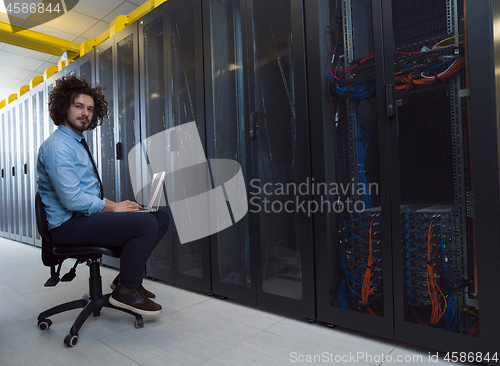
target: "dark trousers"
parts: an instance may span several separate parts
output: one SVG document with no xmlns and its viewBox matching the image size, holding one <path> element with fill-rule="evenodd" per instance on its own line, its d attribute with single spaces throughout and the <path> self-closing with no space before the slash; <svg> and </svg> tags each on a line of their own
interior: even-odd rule
<svg viewBox="0 0 500 366">
<path fill-rule="evenodd" d="M 145 265 L 150 255 L 169 227 L 169 215 L 163 211 L 158 211 L 153 213 L 124 212 L 110 213 L 101 213 L 90 216 L 86 216 L 80 213 L 74 213 L 72 218 L 58 227 L 51 230 L 52 239 L 57 245 L 66 246 L 73 246 L 97 245 L 122 247 L 120 262 L 119 284 L 129 288 L 135 288 L 141 285 L 144 274 Z"/>
</svg>

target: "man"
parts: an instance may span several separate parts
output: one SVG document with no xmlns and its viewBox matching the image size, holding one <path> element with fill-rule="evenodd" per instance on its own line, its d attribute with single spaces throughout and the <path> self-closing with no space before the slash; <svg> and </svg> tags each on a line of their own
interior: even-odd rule
<svg viewBox="0 0 500 366">
<path fill-rule="evenodd" d="M 102 92 L 104 88 L 97 85 L 93 87 L 85 79 L 72 76 L 57 79 L 55 88 L 49 93 L 49 109 L 51 118 L 58 129 L 48 137 L 39 149 L 37 170 L 39 175 L 38 189 L 46 210 L 49 230 L 55 244 L 67 246 L 92 245 L 121 246 L 120 272 L 111 285 L 113 291 L 109 300 L 112 305 L 133 311 L 142 315 L 158 315 L 163 307 L 153 301 L 155 296 L 142 286 L 144 267 L 152 251 L 168 229 L 169 223 L 169 215 L 162 211 L 151 213 L 136 213 L 142 207 L 135 202 L 128 200 L 116 203 L 102 198 L 102 185 L 94 162 L 83 136 L 83 131 L 95 129 L 108 115 L 108 105 Z"/>
</svg>

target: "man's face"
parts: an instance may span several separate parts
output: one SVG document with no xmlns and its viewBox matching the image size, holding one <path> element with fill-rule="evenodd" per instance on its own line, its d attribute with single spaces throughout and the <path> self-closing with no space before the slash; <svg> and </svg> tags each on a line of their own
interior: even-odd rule
<svg viewBox="0 0 500 366">
<path fill-rule="evenodd" d="M 66 121 L 62 124 L 69 128 L 81 136 L 88 128 L 92 119 L 94 111 L 94 101 L 92 97 L 84 94 L 80 94 L 75 97 L 73 102 L 68 110 Z"/>
</svg>

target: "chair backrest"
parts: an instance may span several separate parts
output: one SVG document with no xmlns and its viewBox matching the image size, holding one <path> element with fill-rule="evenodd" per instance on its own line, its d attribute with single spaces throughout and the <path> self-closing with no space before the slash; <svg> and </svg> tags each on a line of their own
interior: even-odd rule
<svg viewBox="0 0 500 366">
<path fill-rule="evenodd" d="M 54 247 L 48 227 L 47 219 L 45 209 L 39 193 L 37 191 L 35 199 L 35 209 L 37 228 L 39 233 L 42 238 L 42 260 L 45 266 L 53 266 L 59 263 L 61 259 L 53 253 L 53 247 Z"/>
<path fill-rule="evenodd" d="M 45 239 L 51 240 L 50 234 L 47 221 L 46 214 L 42 200 L 40 195 L 37 191 L 35 199 L 35 206 L 36 222 L 38 231 L 41 237 Z"/>
</svg>

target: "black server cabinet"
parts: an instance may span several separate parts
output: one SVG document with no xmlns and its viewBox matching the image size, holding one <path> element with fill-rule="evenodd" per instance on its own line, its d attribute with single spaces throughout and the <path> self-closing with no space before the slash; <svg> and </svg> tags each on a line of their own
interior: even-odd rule
<svg viewBox="0 0 500 366">
<path fill-rule="evenodd" d="M 115 87 L 115 60 L 116 56 L 115 37 L 111 36 L 110 38 L 95 48 L 96 56 L 96 82 L 105 87 L 103 93 L 108 103 L 109 114 L 107 119 L 104 119 L 101 125 L 96 128 L 97 134 L 97 147 L 98 147 L 96 159 L 103 186 L 103 196 L 117 203 L 119 194 L 117 189 L 116 168 L 116 159 L 115 146 L 116 142 L 115 129 Z"/>
<path fill-rule="evenodd" d="M 410 2 L 397 0 L 367 1 L 331 0 L 314 2 L 307 10 L 311 126 L 313 139 L 318 143 L 313 146 L 313 169 L 315 177 L 341 183 L 345 174 L 357 166 L 358 173 L 363 172 L 368 184 L 374 182 L 379 185 L 379 197 L 372 196 L 372 207 L 362 211 L 356 222 L 344 215 L 315 215 L 317 265 L 318 319 L 332 323 L 446 352 L 449 361 L 498 363 L 496 335 L 500 320 L 494 309 L 500 294 L 489 285 L 498 275 L 498 149 L 495 83 L 494 17 L 500 9 L 495 2 L 438 1 Z M 363 26 L 373 19 L 373 35 L 363 33 Z M 357 37 L 347 38 L 349 16 Z M 373 49 L 358 53 L 367 42 L 373 42 Z M 326 272 L 330 277 L 327 283 L 320 281 L 319 275 Z M 347 102 L 356 98 L 355 114 Z M 355 57 L 347 58 L 348 50 L 353 50 Z"/>
<path fill-rule="evenodd" d="M 95 72 L 96 76 L 95 81 L 106 88 L 103 92 L 108 103 L 109 114 L 107 119 L 104 119 L 101 125 L 96 128 L 96 143 L 97 147 L 94 157 L 96 161 L 103 186 L 103 197 L 111 200 L 117 202 L 118 194 L 116 184 L 116 163 L 115 146 L 116 142 L 115 129 L 115 76 L 114 59 L 116 58 L 115 37 L 111 36 L 110 38 L 95 48 Z M 119 268 L 120 260 L 109 256 L 103 256 L 102 263 L 115 268 Z"/>
<path fill-rule="evenodd" d="M 471 151 L 467 100 L 470 89 L 467 83 L 468 71 L 465 66 L 467 37 L 463 1 L 436 1 L 417 4 L 394 0 L 383 2 L 386 64 L 386 86 L 394 96 L 395 114 L 389 118 L 392 206 L 394 237 L 395 339 L 408 340 L 415 339 L 431 348 L 450 351 L 477 350 L 479 331 L 479 314 L 478 287 L 476 245 L 472 207 L 474 177 L 471 162 Z"/>
<path fill-rule="evenodd" d="M 257 305 L 302 316 L 311 319 L 315 318 L 315 295 L 313 257 L 313 245 L 311 193 L 310 148 L 307 103 L 303 1 L 273 1 L 255 0 L 246 2 L 246 35 L 249 47 L 248 59 L 249 63 L 247 136 L 250 140 L 251 162 L 251 178 L 248 189 L 250 224 L 250 242 L 256 246 L 256 279 Z"/>
<path fill-rule="evenodd" d="M 493 280 L 498 277 L 499 240 L 498 233 L 498 124 L 494 69 L 497 63 L 494 19 L 499 9 L 497 1 L 443 1 L 427 2 L 416 7 L 405 1 L 383 1 L 385 40 L 387 65 L 394 65 L 395 77 L 386 81 L 395 83 L 397 115 L 390 118 L 391 160 L 393 203 L 395 303 L 395 335 L 397 339 L 444 351 L 450 360 L 498 364 L 498 349 L 497 332 L 500 320 L 495 305 L 500 299 Z M 414 56 L 401 56 L 403 52 L 419 52 Z M 390 39 L 394 49 L 388 49 Z"/>
<path fill-rule="evenodd" d="M 313 176 L 315 180 L 315 200 L 321 209 L 315 216 L 317 319 L 333 325 L 337 325 L 393 339 L 393 303 L 390 205 L 387 157 L 387 130 L 382 64 L 382 36 L 380 24 L 380 5 L 376 1 L 320 0 L 310 2 L 306 10 L 308 72 L 309 78 L 309 111 L 311 120 Z"/>
<path fill-rule="evenodd" d="M 149 145 L 148 139 L 171 128 L 195 121 L 204 148 L 206 151 L 204 107 L 202 39 L 201 16 L 201 0 L 176 0 L 166 2 L 139 20 L 139 49 L 141 70 L 140 79 L 141 101 L 141 137 L 146 165 L 143 169 L 143 182 L 151 181 L 152 174 L 164 169 L 153 167 L 149 164 L 149 153 L 154 153 L 154 146 Z M 153 252 L 146 268 L 147 275 L 201 291 L 210 291 L 210 275 L 209 242 L 207 237 L 181 245 L 172 215 L 171 225 L 168 232 Z M 165 184 L 172 188 L 174 183 L 167 178 Z"/>
<path fill-rule="evenodd" d="M 207 130 L 207 147 L 209 159 L 229 159 L 238 163 L 245 178 L 250 177 L 250 138 L 247 126 L 248 118 L 248 93 L 245 87 L 248 76 L 246 57 L 247 49 L 246 39 L 244 35 L 246 30 L 244 0 L 203 2 L 205 71 L 205 91 Z M 250 242 L 249 214 L 233 225 L 210 237 L 211 246 L 212 290 L 214 294 L 254 304 L 257 302 L 256 289 L 255 255 L 256 249 Z M 234 174 L 238 173 L 235 168 Z"/>
<path fill-rule="evenodd" d="M 108 117 L 97 130 L 98 164 L 104 189 L 104 197 L 116 202 L 136 199 L 133 188 L 140 185 L 135 182 L 141 179 L 140 175 L 132 177 L 129 171 L 129 164 L 136 164 L 137 158 L 129 156 L 129 152 L 140 141 L 138 44 L 137 39 L 137 23 L 133 23 L 98 46 L 95 51 L 96 63 L 96 82 L 106 87 L 104 91 L 110 112 Z M 92 76 L 92 58 L 81 61 L 79 71 L 88 77 Z M 114 267 L 119 268 L 119 259 L 103 256 L 103 263 Z"/>
</svg>

